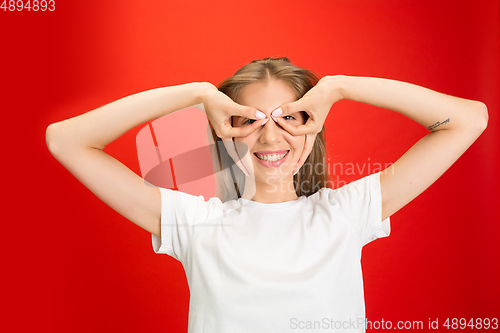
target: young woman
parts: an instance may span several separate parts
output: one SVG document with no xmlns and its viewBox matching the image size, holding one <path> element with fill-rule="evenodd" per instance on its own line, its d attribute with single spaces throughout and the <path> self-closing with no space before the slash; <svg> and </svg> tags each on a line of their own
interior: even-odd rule
<svg viewBox="0 0 500 333">
<path fill-rule="evenodd" d="M 152 234 L 155 251 L 168 254 L 181 261 L 186 271 L 191 294 L 189 324 L 189 332 L 278 332 L 307 330 L 364 332 L 364 301 L 360 259 L 362 245 L 389 234 L 389 217 L 431 185 L 476 139 L 486 127 L 488 116 L 484 103 L 449 96 L 407 83 L 377 78 L 337 76 L 327 76 L 318 81 L 311 72 L 293 65 L 286 58 L 274 59 L 269 58 L 250 63 L 220 85 L 219 90 L 209 83 L 194 83 L 151 90 L 126 97 L 80 116 L 50 125 L 47 130 L 47 144 L 52 154 L 89 189 L 115 210 Z M 133 127 L 189 106 L 202 103 L 216 139 L 215 160 L 228 176 L 221 172 L 217 198 L 205 199 L 176 191 L 151 187 L 125 166 L 102 151 L 105 146 Z M 389 168 L 335 190 L 326 187 L 323 124 L 333 103 L 345 98 L 393 110 L 424 125 L 430 132 Z M 238 168 L 230 167 L 234 160 Z M 321 326 L 309 327 L 312 322 Z"/>
</svg>

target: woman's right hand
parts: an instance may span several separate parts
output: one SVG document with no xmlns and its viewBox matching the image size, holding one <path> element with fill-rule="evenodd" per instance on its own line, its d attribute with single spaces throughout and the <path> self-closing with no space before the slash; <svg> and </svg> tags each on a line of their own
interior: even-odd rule
<svg viewBox="0 0 500 333">
<path fill-rule="evenodd" d="M 224 141 L 232 140 L 235 137 L 244 137 L 250 134 L 261 126 L 266 117 L 264 113 L 254 108 L 247 106 L 243 106 L 233 101 L 230 97 L 219 91 L 216 87 L 211 84 L 210 85 L 204 95 L 203 102 L 206 114 L 217 135 Z M 244 118 L 258 120 L 247 126 L 239 127 L 232 127 L 232 116 L 239 116 Z"/>
<path fill-rule="evenodd" d="M 233 137 L 243 137 L 247 136 L 260 127 L 266 119 L 265 114 L 257 109 L 247 106 L 243 106 L 235 102 L 229 97 L 211 84 L 209 84 L 204 94 L 203 102 L 206 114 L 217 136 L 222 139 L 224 145 L 228 153 L 243 173 L 250 177 L 249 167 L 242 162 L 248 152 L 248 148 L 240 145 L 237 150 Z M 239 116 L 248 119 L 258 120 L 247 126 L 237 127 L 232 126 L 232 116 Z"/>
</svg>

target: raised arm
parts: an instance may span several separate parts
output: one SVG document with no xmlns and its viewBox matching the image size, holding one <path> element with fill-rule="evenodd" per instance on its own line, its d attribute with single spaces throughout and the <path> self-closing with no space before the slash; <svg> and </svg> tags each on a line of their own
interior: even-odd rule
<svg viewBox="0 0 500 333">
<path fill-rule="evenodd" d="M 383 218 L 389 217 L 420 194 L 440 177 L 469 147 L 485 129 L 488 122 L 488 113 L 486 107 L 483 103 L 455 97 L 443 94 L 408 83 L 383 79 L 355 77 L 343 77 L 341 81 L 341 94 L 346 98 L 396 111 L 414 120 L 431 131 L 411 148 L 391 166 L 381 174 L 380 179 L 382 190 L 382 212 Z"/>
<path fill-rule="evenodd" d="M 322 126 L 331 105 L 342 98 L 349 99 L 396 111 L 412 119 L 428 129 L 430 133 L 420 140 L 390 167 L 381 174 L 382 199 L 383 203 L 382 212 L 383 218 L 389 217 L 421 193 L 435 181 L 458 159 L 486 128 L 488 120 L 487 108 L 483 103 L 442 94 L 416 85 L 393 80 L 362 77 L 332 76 L 323 78 L 317 86 L 301 101 L 283 106 L 283 116 L 297 109 L 307 110 L 314 109 L 310 114 L 314 119 L 308 126 L 287 129 L 295 134 L 302 134 L 313 131 L 318 125 Z M 317 87 L 326 97 L 321 97 L 314 91 Z M 316 104 L 315 100 L 322 100 L 321 104 Z M 285 122 L 278 120 L 284 126 L 288 126 Z"/>
<path fill-rule="evenodd" d="M 49 125 L 46 132 L 46 143 L 52 155 L 92 192 L 117 212 L 146 230 L 156 235 L 160 236 L 160 217 L 161 207 L 159 189 L 147 186 L 141 178 L 117 160 L 102 151 L 105 146 L 129 130 L 141 124 L 163 116 L 180 109 L 201 103 L 205 103 L 205 109 L 217 110 L 206 114 L 211 118 L 231 119 L 223 113 L 245 114 L 249 117 L 254 118 L 255 111 L 250 108 L 239 106 L 217 90 L 214 86 L 208 83 L 191 83 L 183 85 L 160 88 L 143 92 L 126 97 L 79 116 Z M 247 133 L 235 133 L 243 136 Z M 234 129 L 224 129 L 229 132 Z M 254 130 L 255 124 L 250 130 Z"/>
</svg>

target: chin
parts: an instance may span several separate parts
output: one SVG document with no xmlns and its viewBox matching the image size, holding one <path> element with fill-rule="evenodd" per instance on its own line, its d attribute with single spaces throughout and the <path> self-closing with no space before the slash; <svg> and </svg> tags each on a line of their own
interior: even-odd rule
<svg viewBox="0 0 500 333">
<path fill-rule="evenodd" d="M 286 170 L 289 171 L 285 174 L 275 170 L 275 172 L 269 172 L 261 173 L 259 178 L 263 183 L 272 184 L 277 184 L 285 182 L 289 182 L 293 180 L 293 176 L 291 172 L 291 170 Z"/>
</svg>

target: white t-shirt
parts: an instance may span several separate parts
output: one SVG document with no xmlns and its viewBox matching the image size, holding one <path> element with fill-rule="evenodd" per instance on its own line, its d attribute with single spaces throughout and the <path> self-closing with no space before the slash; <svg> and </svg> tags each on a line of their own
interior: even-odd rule
<svg viewBox="0 0 500 333">
<path fill-rule="evenodd" d="M 360 261 L 362 247 L 370 241 L 390 235 L 389 219 L 382 221 L 380 174 L 373 174 L 335 190 L 324 188 L 313 195 L 286 202 L 267 204 L 241 199 L 223 203 L 216 197 L 205 202 L 204 198 L 161 188 L 161 238 L 153 235 L 154 252 L 168 254 L 182 262 L 186 273 L 190 290 L 189 332 L 231 333 L 262 332 L 363 332 L 365 313 L 362 274 Z"/>
</svg>

